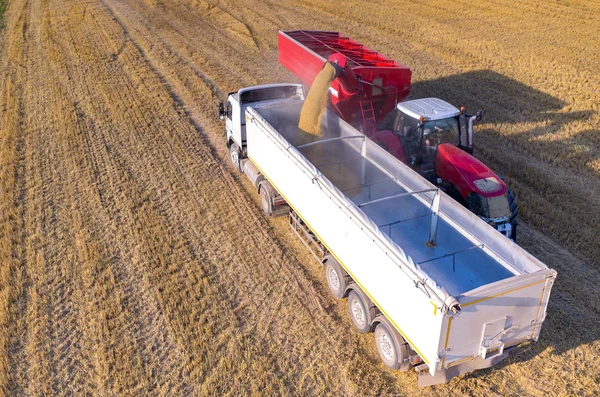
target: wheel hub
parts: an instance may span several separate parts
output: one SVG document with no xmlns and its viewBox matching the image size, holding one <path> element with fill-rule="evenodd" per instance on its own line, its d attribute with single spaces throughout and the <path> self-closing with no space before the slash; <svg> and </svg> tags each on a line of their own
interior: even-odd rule
<svg viewBox="0 0 600 397">
<path fill-rule="evenodd" d="M 394 356 L 391 342 L 387 336 L 387 335 L 383 334 L 381 336 L 380 334 L 379 342 L 381 351 L 386 358 L 386 359 L 391 360 L 392 360 Z"/>
<path fill-rule="evenodd" d="M 353 299 L 351 303 L 352 311 L 353 316 L 356 321 L 356 322 L 362 326 L 363 325 L 365 321 L 364 314 L 362 306 L 358 301 L 357 299 Z"/>
<path fill-rule="evenodd" d="M 338 276 L 335 270 L 331 268 L 330 268 L 328 272 L 328 279 L 330 283 L 331 286 L 337 291 L 339 290 L 340 286 L 340 281 Z"/>
<path fill-rule="evenodd" d="M 265 211 L 268 210 L 268 203 L 267 196 L 264 192 L 260 192 L 262 193 L 260 196 L 261 200 L 261 204 L 263 208 Z"/>
<path fill-rule="evenodd" d="M 230 152 L 231 160 L 236 166 L 239 162 L 239 152 L 238 154 L 237 150 L 234 150 Z"/>
</svg>

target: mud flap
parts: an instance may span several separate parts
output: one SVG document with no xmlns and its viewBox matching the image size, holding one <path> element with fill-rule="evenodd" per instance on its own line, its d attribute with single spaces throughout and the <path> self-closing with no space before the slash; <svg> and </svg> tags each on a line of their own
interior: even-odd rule
<svg viewBox="0 0 600 397">
<path fill-rule="evenodd" d="M 477 357 L 470 361 L 450 367 L 445 370 L 438 371 L 434 376 L 427 372 L 419 374 L 418 383 L 418 387 L 425 387 L 449 382 L 453 378 L 459 375 L 471 372 L 479 369 L 483 369 L 491 367 L 495 365 L 507 357 L 508 357 L 508 352 L 503 352 L 487 360 L 480 357 Z"/>
</svg>

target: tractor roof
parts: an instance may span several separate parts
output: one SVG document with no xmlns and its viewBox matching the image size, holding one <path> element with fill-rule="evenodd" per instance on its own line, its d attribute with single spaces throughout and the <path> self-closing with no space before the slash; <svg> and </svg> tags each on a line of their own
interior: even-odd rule
<svg viewBox="0 0 600 397">
<path fill-rule="evenodd" d="M 460 113 L 459 109 L 448 103 L 438 98 L 425 98 L 423 99 L 419 99 L 402 102 L 397 105 L 397 108 L 406 114 L 416 119 L 423 117 L 428 120 L 437 120 L 456 116 Z"/>
</svg>

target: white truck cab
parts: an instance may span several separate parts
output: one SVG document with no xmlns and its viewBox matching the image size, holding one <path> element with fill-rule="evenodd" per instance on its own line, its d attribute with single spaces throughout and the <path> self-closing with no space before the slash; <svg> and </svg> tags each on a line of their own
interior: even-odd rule
<svg viewBox="0 0 600 397">
<path fill-rule="evenodd" d="M 221 120 L 225 119 L 226 125 L 226 139 L 229 150 L 232 163 L 241 170 L 240 160 L 245 157 L 246 151 L 246 120 L 245 113 L 248 106 L 256 107 L 261 105 L 270 104 L 287 100 L 305 100 L 303 86 L 300 84 L 270 84 L 243 88 L 238 91 L 230 93 L 225 104 L 219 103 L 219 117 Z"/>
</svg>

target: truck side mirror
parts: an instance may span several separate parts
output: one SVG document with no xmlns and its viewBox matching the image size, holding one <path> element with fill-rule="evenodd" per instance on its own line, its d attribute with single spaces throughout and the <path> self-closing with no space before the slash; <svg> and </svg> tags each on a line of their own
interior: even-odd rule
<svg viewBox="0 0 600 397">
<path fill-rule="evenodd" d="M 476 113 L 476 119 L 478 122 L 482 120 L 483 116 L 483 112 L 482 110 L 478 110 Z"/>
<path fill-rule="evenodd" d="M 405 126 L 403 127 L 402 136 L 406 138 L 413 136 L 412 135 L 412 128 L 409 126 Z"/>
<path fill-rule="evenodd" d="M 218 107 L 219 111 L 219 118 L 220 120 L 224 120 L 226 115 L 225 108 L 223 102 L 220 102 Z"/>
</svg>

